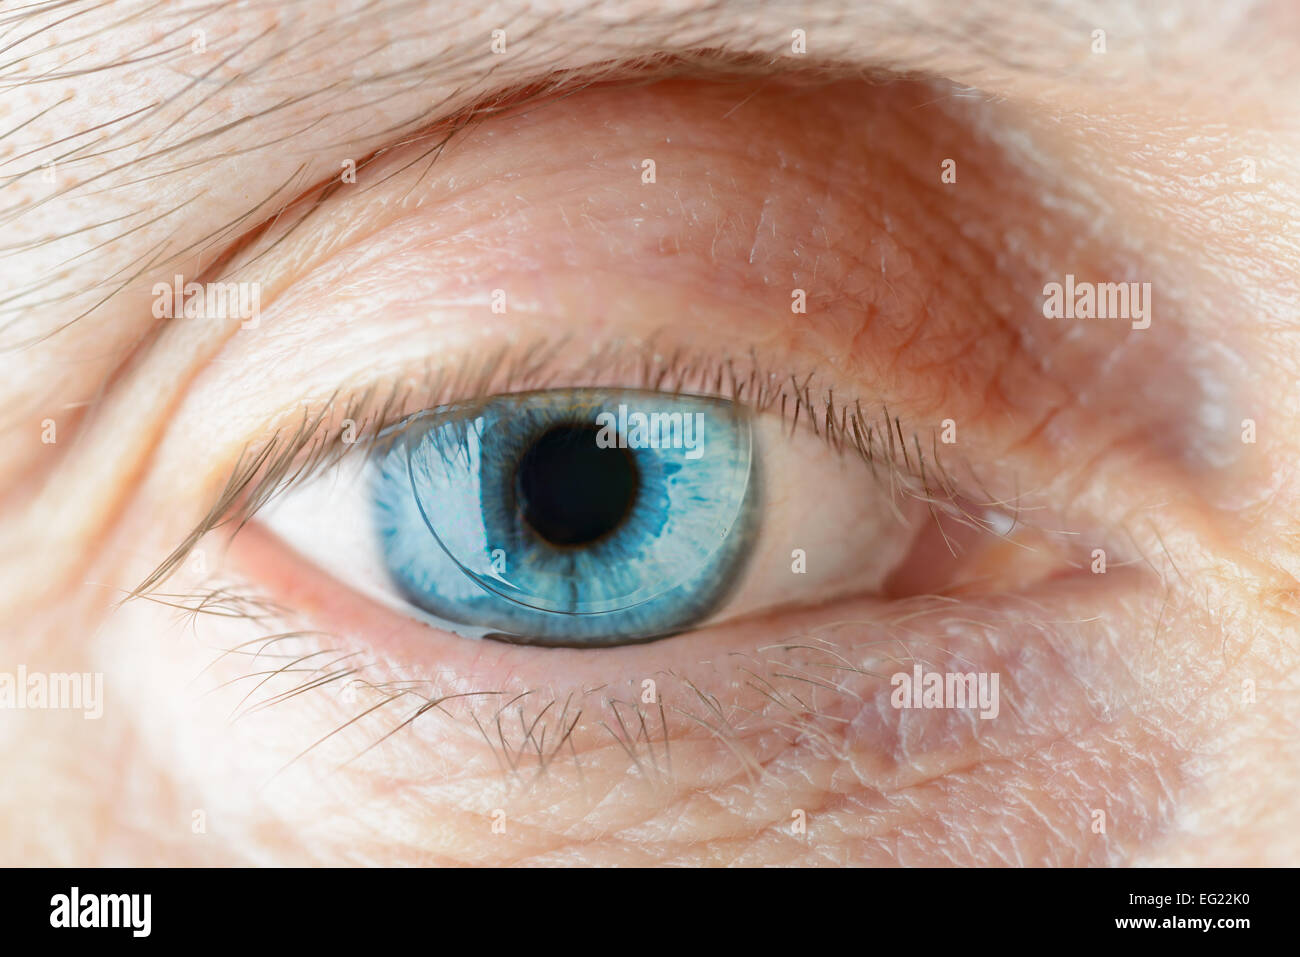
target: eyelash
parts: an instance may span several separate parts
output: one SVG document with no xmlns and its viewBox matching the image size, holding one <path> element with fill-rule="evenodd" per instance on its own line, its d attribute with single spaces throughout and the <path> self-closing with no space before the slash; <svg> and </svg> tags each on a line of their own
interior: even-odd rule
<svg viewBox="0 0 1300 957">
<path fill-rule="evenodd" d="M 444 405 L 471 406 L 491 396 L 557 387 L 554 361 L 567 344 L 562 340 L 496 352 L 470 372 L 451 376 L 426 366 L 412 384 L 367 388 L 340 403 L 338 392 L 330 396 L 315 410 L 305 409 L 297 425 L 278 429 L 264 441 L 246 446 L 207 514 L 159 566 L 124 599 L 153 595 L 208 533 L 233 524 L 232 536 L 274 497 L 360 453 L 364 459 L 386 447 L 389 440 L 422 412 Z M 939 453 L 938 428 L 932 429 L 925 444 L 919 431 L 906 432 L 901 420 L 882 405 L 878 418 L 864 414 L 860 402 L 837 404 L 832 390 L 814 399 L 815 372 L 802 377 L 765 372 L 754 353 L 742 360 L 727 358 L 700 361 L 676 352 L 663 357 L 648 347 L 632 350 L 617 346 L 593 354 L 578 371 L 564 378 L 564 387 L 597 383 L 596 378 L 610 379 L 618 386 L 674 394 L 714 395 L 744 404 L 756 413 L 779 414 L 793 435 L 802 425 L 840 454 L 856 455 L 870 467 L 875 482 L 888 482 L 893 502 L 902 493 L 926 502 L 937 521 L 936 509 L 964 523 L 992 530 L 992 526 L 964 501 Z"/>
</svg>

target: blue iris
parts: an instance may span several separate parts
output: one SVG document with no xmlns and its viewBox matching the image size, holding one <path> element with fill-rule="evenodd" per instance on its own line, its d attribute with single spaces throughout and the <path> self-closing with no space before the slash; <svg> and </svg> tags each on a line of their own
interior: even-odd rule
<svg viewBox="0 0 1300 957">
<path fill-rule="evenodd" d="M 740 573 L 750 545 L 757 494 L 750 423 L 747 413 L 726 400 L 624 390 L 572 389 L 499 396 L 471 406 L 438 409 L 409 419 L 378 459 L 370 487 L 375 520 L 389 574 L 405 598 L 434 617 L 480 634 L 527 643 L 585 646 L 643 641 L 672 634 L 700 621 L 718 606 Z"/>
</svg>

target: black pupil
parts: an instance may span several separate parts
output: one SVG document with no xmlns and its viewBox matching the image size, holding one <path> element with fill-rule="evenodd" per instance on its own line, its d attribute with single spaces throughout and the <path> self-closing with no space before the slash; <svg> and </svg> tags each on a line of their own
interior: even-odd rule
<svg viewBox="0 0 1300 957">
<path fill-rule="evenodd" d="M 593 542 L 615 530 L 628 515 L 636 499 L 640 478 L 636 462 L 627 449 L 602 448 L 597 445 L 598 428 L 589 424 L 554 426 L 538 438 L 522 457 L 516 469 L 516 488 L 524 519 L 541 538 L 558 546 L 574 546 Z"/>
</svg>

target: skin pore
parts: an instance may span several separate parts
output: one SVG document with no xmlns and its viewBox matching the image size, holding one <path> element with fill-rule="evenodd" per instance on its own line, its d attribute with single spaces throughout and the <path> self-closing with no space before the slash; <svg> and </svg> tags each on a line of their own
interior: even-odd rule
<svg viewBox="0 0 1300 957">
<path fill-rule="evenodd" d="M 1150 5 L 810 4 L 797 20 L 779 4 L 560 4 L 527 16 L 513 5 L 290 3 L 219 7 L 95 2 L 11 19 L 1 141 L 4 439 L 0 471 L 0 671 L 103 673 L 104 711 L 0 710 L 0 739 L 15 774 L 0 793 L 0 862 L 101 864 L 1267 864 L 1294 861 L 1297 823 L 1296 540 L 1297 204 L 1294 13 L 1281 3 L 1146 11 Z M 478 394 L 591 386 L 731 392 L 743 381 L 764 422 L 765 524 L 744 582 L 716 617 L 673 639 L 606 650 L 542 649 L 466 639 L 413 619 L 351 584 L 368 572 L 343 550 L 305 556 L 253 517 L 211 530 L 178 554 L 247 456 L 312 421 L 323 435 Z M 890 676 L 914 666 L 1000 675 L 999 714 L 893 708 Z M 1065 279 L 1152 283 L 1151 323 L 1044 317 L 1043 285 Z M 154 285 L 176 276 L 259 285 L 260 317 L 155 318 Z M 837 454 L 826 428 L 860 406 L 866 424 L 928 456 L 928 483 L 910 456 Z M 172 575 L 124 602 L 171 555 Z M 792 549 L 807 553 L 807 575 L 792 574 Z M 926 502 L 964 503 L 936 520 Z"/>
</svg>

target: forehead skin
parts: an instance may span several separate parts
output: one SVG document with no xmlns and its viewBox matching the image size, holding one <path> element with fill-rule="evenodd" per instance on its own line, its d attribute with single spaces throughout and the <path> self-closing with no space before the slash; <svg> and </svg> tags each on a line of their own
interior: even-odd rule
<svg viewBox="0 0 1300 957">
<path fill-rule="evenodd" d="M 103 518 L 89 484 L 118 486 L 145 468 L 153 442 L 190 379 L 185 366 L 150 386 L 156 401 L 136 412 L 133 434 L 50 454 L 37 424 L 54 412 L 71 428 L 111 390 L 132 349 L 150 330 L 150 287 L 158 277 L 199 274 L 233 240 L 290 199 L 338 174 L 338 169 L 441 119 L 553 74 L 656 54 L 700 51 L 808 66 L 928 73 L 1015 108 L 1017 129 L 990 131 L 1033 177 L 1050 168 L 1101 236 L 1117 229 L 1179 280 L 1168 319 L 1246 386 L 1242 405 L 1261 426 L 1250 488 L 1224 502 L 1221 560 L 1255 581 L 1228 620 L 1260 638 L 1258 653 L 1279 688 L 1294 676 L 1292 576 L 1300 569 L 1300 493 L 1290 465 L 1300 450 L 1295 302 L 1300 301 L 1300 176 L 1296 121 L 1300 11 L 1291 3 L 807 3 L 796 15 L 778 3 L 552 3 L 300 2 L 215 5 L 139 2 L 57 4 L 1 14 L 0 189 L 0 430 L 7 450 L 0 463 L 0 600 L 20 621 L 37 599 L 81 582 L 78 557 Z M 1257 844 L 1244 839 L 1238 853 L 1264 859 L 1297 810 L 1281 772 L 1236 807 L 1259 826 Z M 193 346 L 193 370 L 217 349 L 228 330 L 212 329 Z M 1269 752 L 1273 769 L 1296 767 L 1294 735 Z M 790 51 L 792 30 L 805 31 L 808 51 L 797 60 Z M 37 636 L 6 627 L 0 635 L 16 646 Z M 1097 29 L 1105 30 L 1107 53 L 1090 52 Z M 38 527 L 48 547 L 33 556 L 29 544 Z M 505 30 L 505 53 L 491 50 L 493 30 Z"/>
</svg>

